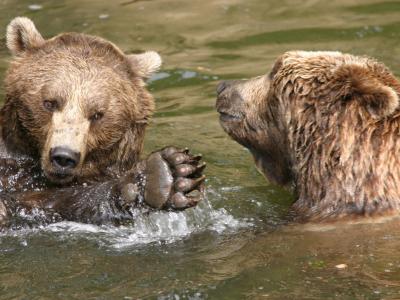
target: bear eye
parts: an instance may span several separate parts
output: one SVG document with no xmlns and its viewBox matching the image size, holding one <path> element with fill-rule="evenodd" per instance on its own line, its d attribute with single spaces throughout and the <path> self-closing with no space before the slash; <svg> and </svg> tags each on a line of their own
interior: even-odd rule
<svg viewBox="0 0 400 300">
<path fill-rule="evenodd" d="M 59 108 L 59 106 L 57 100 L 44 100 L 43 103 L 44 108 L 49 111 L 52 112 L 53 112 Z"/>
<path fill-rule="evenodd" d="M 93 114 L 89 119 L 92 121 L 97 121 L 101 119 L 104 115 L 102 112 L 97 112 Z"/>
</svg>

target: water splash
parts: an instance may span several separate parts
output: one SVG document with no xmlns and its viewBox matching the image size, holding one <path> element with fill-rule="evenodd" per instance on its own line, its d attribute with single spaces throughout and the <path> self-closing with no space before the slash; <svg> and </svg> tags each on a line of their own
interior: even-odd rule
<svg viewBox="0 0 400 300">
<path fill-rule="evenodd" d="M 233 231 L 243 227 L 252 225 L 245 221 L 237 220 L 224 209 L 213 209 L 206 200 L 200 205 L 193 209 L 189 209 L 182 212 L 171 212 L 159 211 L 148 214 L 142 214 L 138 213 L 134 224 L 130 226 L 115 227 L 111 226 L 99 226 L 83 224 L 71 222 L 61 222 L 50 225 L 45 229 L 55 232 L 62 232 L 69 233 L 74 232 L 95 234 L 97 239 L 103 246 L 107 246 L 118 249 L 129 247 L 135 245 L 157 242 L 171 243 L 182 239 L 194 233 L 205 231 L 214 231 L 218 233 Z"/>
<path fill-rule="evenodd" d="M 181 240 L 193 234 L 208 231 L 213 231 L 219 234 L 224 233 L 231 233 L 236 231 L 241 228 L 252 226 L 252 224 L 246 220 L 241 220 L 234 218 L 225 208 L 214 209 L 207 200 L 204 200 L 195 208 L 179 212 L 158 211 L 149 213 L 144 213 L 140 211 L 136 211 L 135 221 L 133 225 L 116 227 L 109 225 L 105 225 L 99 226 L 74 222 L 64 221 L 33 229 L 23 229 L 16 231 L 5 233 L 3 235 L 18 237 L 25 241 L 26 235 L 49 233 L 57 233 L 57 238 L 63 240 L 76 237 L 87 239 L 96 243 L 103 247 L 118 249 L 125 249 L 133 246 L 147 244 L 156 242 L 171 243 Z"/>
</svg>

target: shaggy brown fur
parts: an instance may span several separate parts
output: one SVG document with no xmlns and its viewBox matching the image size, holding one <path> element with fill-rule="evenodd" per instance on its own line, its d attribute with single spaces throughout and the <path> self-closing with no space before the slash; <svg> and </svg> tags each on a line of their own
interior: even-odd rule
<svg viewBox="0 0 400 300">
<path fill-rule="evenodd" d="M 314 52 L 295 51 L 285 53 L 276 62 L 271 73 L 248 81 L 224 82 L 219 85 L 217 105 L 222 126 L 228 134 L 251 151 L 258 167 L 270 181 L 283 185 L 294 185 L 297 199 L 293 206 L 299 217 L 304 220 L 330 220 L 358 216 L 372 216 L 398 214 L 400 207 L 400 116 L 399 103 L 400 83 L 384 65 L 370 58 L 354 56 L 337 52 Z"/>
<path fill-rule="evenodd" d="M 36 29 L 32 21 L 26 18 L 15 18 L 7 28 L 7 45 L 14 57 L 6 76 L 6 101 L 0 112 L 0 228 L 26 225 L 26 221 L 33 220 L 37 223 L 47 223 L 64 219 L 98 224 L 109 223 L 119 224 L 133 220 L 132 208 L 144 202 L 156 209 L 183 209 L 196 205 L 201 199 L 201 193 L 191 193 L 201 189 L 204 178 L 202 174 L 205 164 L 198 163 L 202 157 L 191 155 L 188 150 L 168 147 L 152 153 L 145 160 L 139 161 L 146 127 L 154 108 L 153 98 L 145 88 L 144 80 L 159 68 L 162 58 L 155 52 L 127 55 L 110 42 L 97 37 L 76 33 L 64 33 L 48 40 L 44 39 Z M 29 213 L 37 210 L 42 212 L 33 217 Z"/>
<path fill-rule="evenodd" d="M 64 33 L 45 41 L 29 19 L 17 18 L 9 25 L 7 33 L 7 45 L 14 56 L 5 78 L 6 101 L 0 112 L 1 131 L 7 150 L 40 158 L 44 172 L 49 179 L 55 182 L 62 183 L 70 181 L 74 178 L 85 179 L 100 175 L 109 168 L 119 172 L 130 169 L 138 160 L 143 146 L 144 130 L 154 108 L 153 97 L 147 92 L 143 79 L 159 68 L 161 61 L 157 53 L 151 52 L 139 55 L 125 55 L 113 44 L 100 38 L 77 33 Z M 79 163 L 70 173 L 59 176 L 51 163 L 49 154 L 51 149 L 60 146 L 67 147 L 81 154 Z"/>
</svg>

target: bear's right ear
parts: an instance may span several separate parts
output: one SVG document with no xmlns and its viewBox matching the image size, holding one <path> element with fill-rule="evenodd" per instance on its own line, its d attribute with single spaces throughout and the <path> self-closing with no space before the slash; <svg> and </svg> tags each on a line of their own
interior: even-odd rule
<svg viewBox="0 0 400 300">
<path fill-rule="evenodd" d="M 376 119 L 380 119 L 392 115 L 399 107 L 400 101 L 399 96 L 395 90 L 381 81 L 379 77 L 391 75 L 389 73 L 379 74 L 375 74 L 370 70 L 365 67 L 354 64 L 347 64 L 340 67 L 336 71 L 336 81 L 340 86 L 341 98 L 347 101 L 356 100 L 361 106 L 365 107 L 372 117 Z"/>
<path fill-rule="evenodd" d="M 162 63 L 162 60 L 160 56 L 157 52 L 153 51 L 149 51 L 139 54 L 132 54 L 127 56 L 132 68 L 140 77 L 144 78 L 148 78 L 160 68 Z"/>
<path fill-rule="evenodd" d="M 11 53 L 16 56 L 21 54 L 27 50 L 37 48 L 44 44 L 45 41 L 41 34 L 39 33 L 34 24 L 29 18 L 23 17 L 18 17 L 13 19 L 7 27 L 7 35 L 6 33 L 7 46 Z"/>
</svg>

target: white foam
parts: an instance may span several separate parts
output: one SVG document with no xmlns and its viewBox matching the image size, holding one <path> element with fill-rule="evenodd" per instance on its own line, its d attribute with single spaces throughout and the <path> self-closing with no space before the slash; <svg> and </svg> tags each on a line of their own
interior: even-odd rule
<svg viewBox="0 0 400 300">
<path fill-rule="evenodd" d="M 175 242 L 195 233 L 210 231 L 214 231 L 218 233 L 233 232 L 244 227 L 253 226 L 247 221 L 236 219 L 224 209 L 213 209 L 208 201 L 204 200 L 195 208 L 179 212 L 158 211 L 145 214 L 137 213 L 134 224 L 127 226 L 99 226 L 66 221 L 57 223 L 42 227 L 40 231 L 53 232 L 57 232 L 61 238 L 76 234 L 97 242 L 102 246 L 111 247 L 115 249 L 122 249 L 137 245 L 159 242 L 170 243 Z"/>
</svg>

